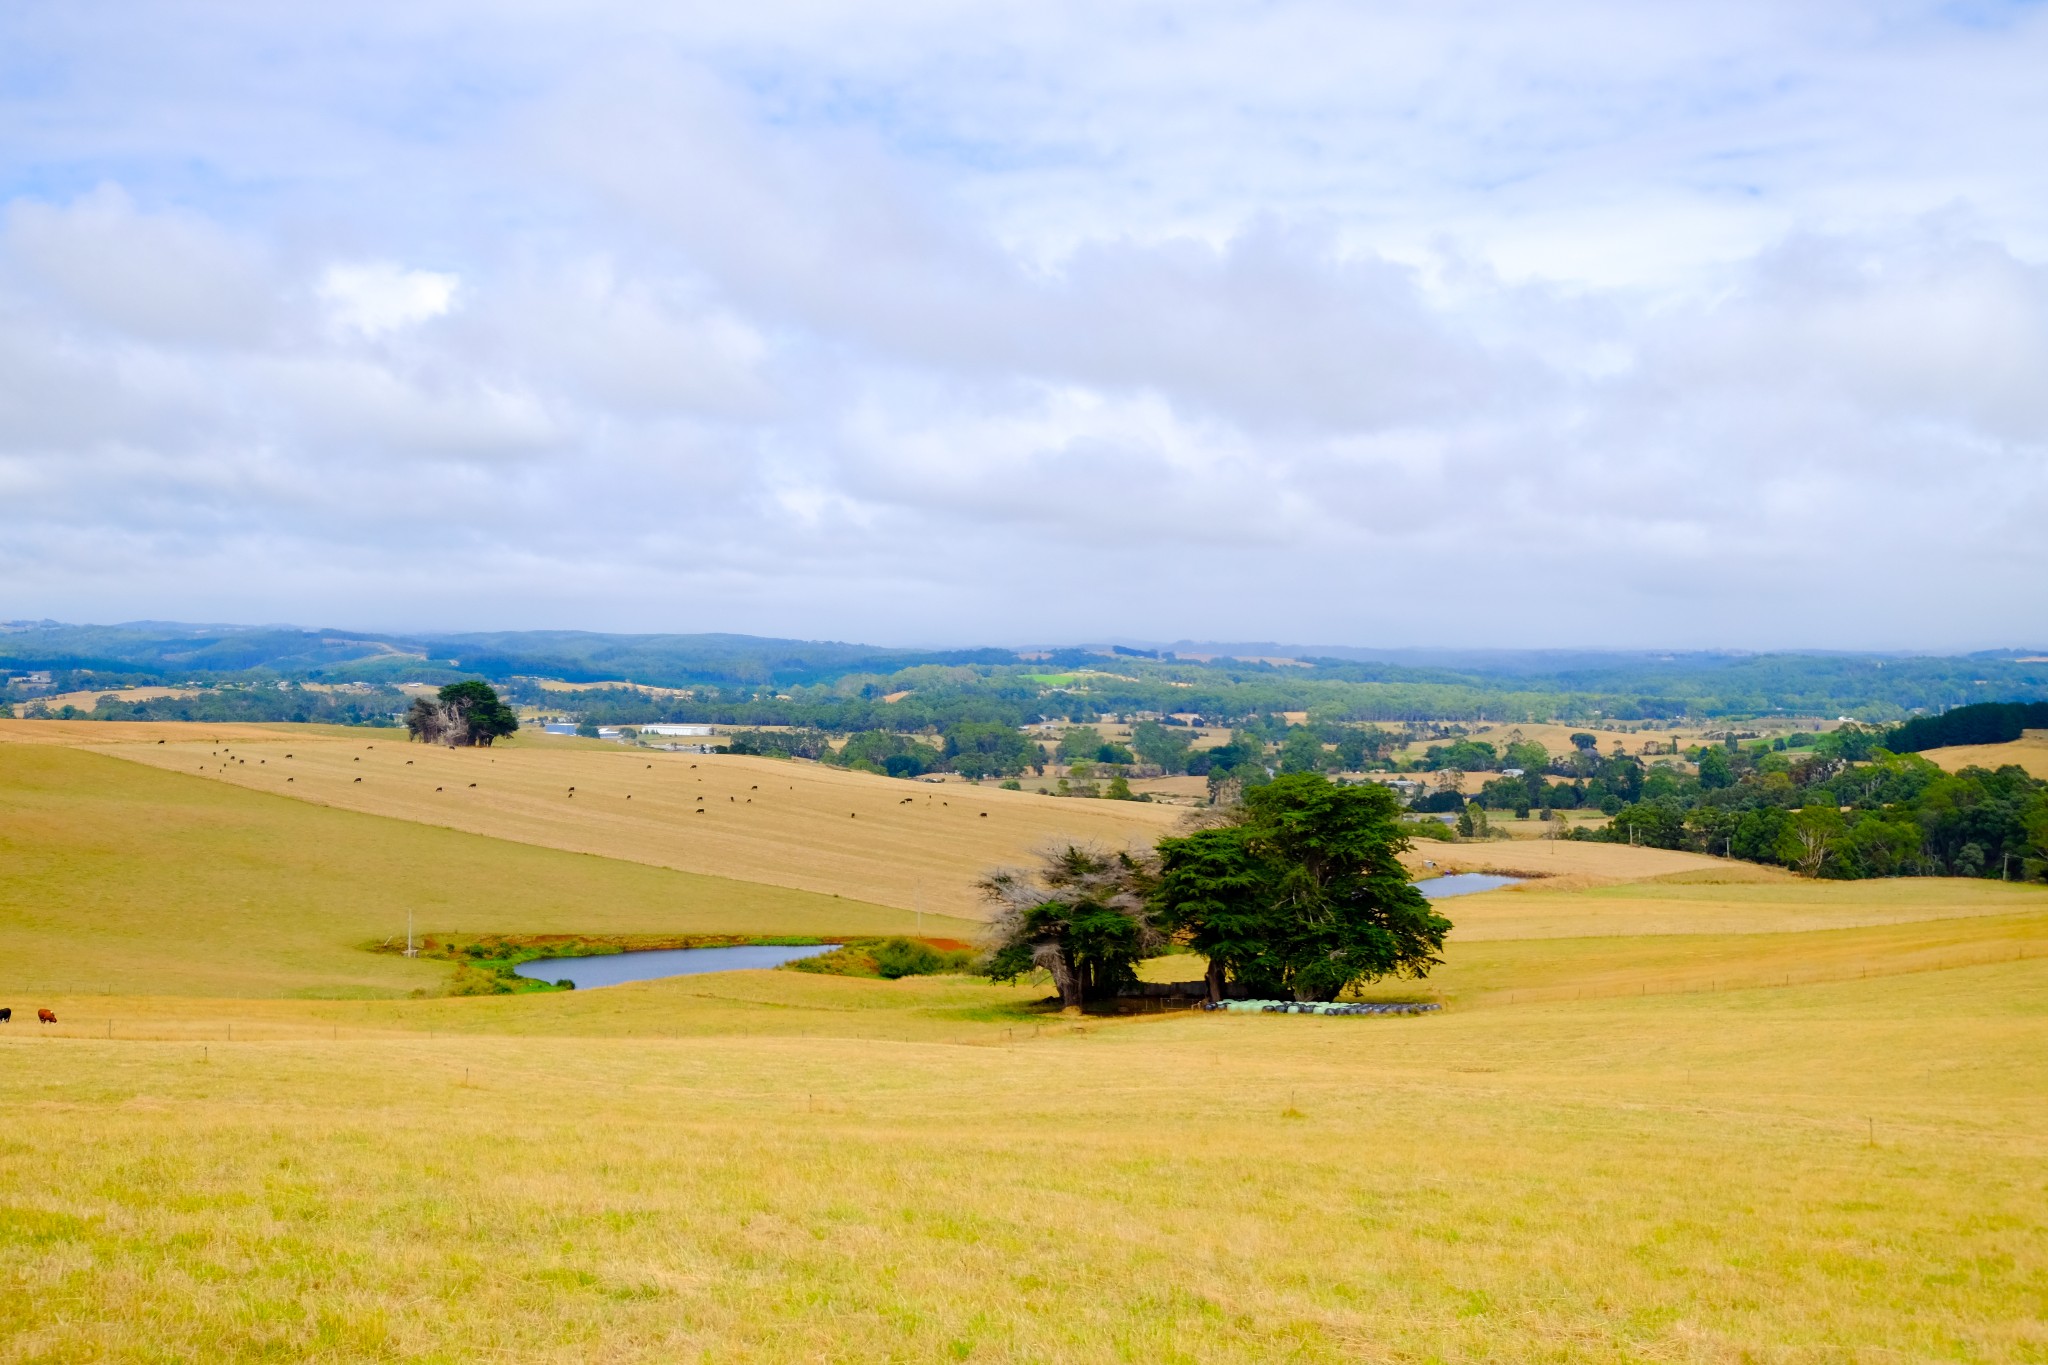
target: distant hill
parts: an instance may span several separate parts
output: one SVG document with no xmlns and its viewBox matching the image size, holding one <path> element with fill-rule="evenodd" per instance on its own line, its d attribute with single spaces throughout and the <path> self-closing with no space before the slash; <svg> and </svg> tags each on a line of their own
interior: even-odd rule
<svg viewBox="0 0 2048 1365">
<path fill-rule="evenodd" d="M 715 633 L 630 634 L 572 631 L 408 633 L 140 621 L 110 626 L 20 620 L 0 624 L 0 701 L 25 703 L 37 692 L 110 692 L 124 687 L 366 683 L 382 686 L 481 677 L 503 686 L 523 677 L 633 687 L 710 689 L 735 724 L 882 724 L 827 712 L 839 699 L 913 696 L 886 723 L 915 720 L 918 702 L 949 692 L 949 717 L 1007 721 L 1056 714 L 1091 719 L 1095 711 L 1184 711 L 1231 716 L 1303 711 L 1355 720 L 1551 718 L 1582 722 L 1777 715 L 1895 721 L 1923 712 L 1962 710 L 1987 694 L 2021 702 L 2048 702 L 2048 658 L 2011 651 L 1960 656 L 1787 652 L 1420 649 L 1181 641 L 1158 645 L 1131 641 L 1047 647 L 916 648 Z M 807 689 L 803 710 L 747 710 Z M 50 680 L 9 684 L 6 678 L 44 672 Z"/>
</svg>

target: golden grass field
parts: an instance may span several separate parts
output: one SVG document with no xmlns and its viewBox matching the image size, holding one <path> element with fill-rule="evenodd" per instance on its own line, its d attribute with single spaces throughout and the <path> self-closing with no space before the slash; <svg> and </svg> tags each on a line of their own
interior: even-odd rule
<svg viewBox="0 0 2048 1365">
<path fill-rule="evenodd" d="M 0 721 L 0 750 L 17 738 L 88 744 L 97 752 L 303 801 L 567 850 L 957 916 L 981 915 L 973 879 L 992 864 L 1025 862 L 1039 846 L 1072 837 L 1111 845 L 1149 844 L 1186 812 L 1139 803 L 1066 800 L 986 786 L 912 783 L 818 765 L 760 758 L 662 753 L 588 741 L 526 741 L 489 749 L 460 750 L 406 743 L 402 732 L 318 727 Z"/>
<path fill-rule="evenodd" d="M 1957 746 L 1927 750 L 1923 756 L 1951 773 L 1972 766 L 1994 769 L 2014 763 L 2036 778 L 2048 780 L 2048 731 L 2031 730 L 2023 732 L 2021 739 L 2001 744 Z"/>
<path fill-rule="evenodd" d="M 575 854 L 288 800 L 59 746 L 0 743 L 0 958 L 9 964 L 0 978 L 17 991 L 237 995 L 404 992 L 438 984 L 446 965 L 370 954 L 361 946 L 405 932 L 408 908 L 419 932 L 804 933 L 897 933 L 917 927 L 914 914 L 869 902 Z M 928 933 L 971 932 L 971 924 L 928 914 Z"/>
<path fill-rule="evenodd" d="M 882 981 L 747 971 L 557 994 L 415 1000 L 447 967 L 365 952 L 394 905 L 423 896 L 461 930 L 672 931 L 684 922 L 788 933 L 842 914 L 901 929 L 902 910 L 367 814 L 57 744 L 0 744 L 0 1002 L 16 1009 L 0 1047 L 0 1362 L 215 1360 L 1755 1361 L 2048 1361 L 2048 889 L 1945 880 L 1826 885 L 1716 860 L 1589 844 L 1423 845 L 1431 861 L 1549 873 L 1525 887 L 1442 903 L 1459 927 L 1436 974 L 1371 993 L 1447 1004 L 1418 1019 L 1324 1019 L 1173 1013 L 1073 1020 L 1042 1012 L 1044 988 L 951 977 Z M 1153 980 L 1198 976 L 1199 958 L 1148 961 Z"/>
</svg>

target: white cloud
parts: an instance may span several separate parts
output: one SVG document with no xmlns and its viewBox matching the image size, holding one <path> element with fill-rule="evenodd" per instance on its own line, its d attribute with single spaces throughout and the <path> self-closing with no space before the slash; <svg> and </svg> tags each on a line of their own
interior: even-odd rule
<svg viewBox="0 0 2048 1365">
<path fill-rule="evenodd" d="M 2048 10 L 1898 5 L 1372 5 L 803 3 L 668 16 L 621 4 L 557 11 L 428 1 L 407 16 L 144 9 L 118 34 L 56 10 L 0 20 L 0 39 L 65 79 L 0 89 L 0 164 L 43 168 L 0 192 L 0 576 L 19 615 L 297 619 L 426 626 L 554 624 L 961 641 L 1133 634 L 1383 642 L 1975 646 L 2048 634 L 2048 242 Z"/>
<path fill-rule="evenodd" d="M 407 269 L 388 262 L 331 265 L 322 275 L 316 291 L 334 325 L 374 338 L 447 314 L 454 301 L 459 281 L 455 274 Z"/>
</svg>

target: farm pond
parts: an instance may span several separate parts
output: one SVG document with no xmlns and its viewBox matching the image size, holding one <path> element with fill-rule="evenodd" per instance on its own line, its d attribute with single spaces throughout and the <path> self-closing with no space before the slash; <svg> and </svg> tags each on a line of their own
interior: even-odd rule
<svg viewBox="0 0 2048 1365">
<path fill-rule="evenodd" d="M 1440 899 L 1493 890 L 1522 883 L 1526 878 L 1486 873 L 1453 873 L 1416 883 L 1424 896 L 1430 899 Z"/>
<path fill-rule="evenodd" d="M 773 968 L 784 963 L 833 951 L 837 943 L 802 946 L 748 945 L 704 948 L 633 951 L 593 956 L 536 959 L 518 965 L 514 970 L 521 977 L 551 982 L 571 980 L 579 990 L 650 979 L 735 970 Z"/>
<path fill-rule="evenodd" d="M 620 952 L 602 955 L 536 959 L 519 964 L 514 970 L 521 977 L 550 982 L 569 980 L 580 990 L 638 981 L 723 971 L 773 968 L 795 960 L 834 951 L 838 944 L 797 946 L 752 945 Z M 1487 891 L 1519 883 L 1523 878 L 1484 873 L 1452 873 L 1417 883 L 1427 898 L 1438 899 Z"/>
</svg>

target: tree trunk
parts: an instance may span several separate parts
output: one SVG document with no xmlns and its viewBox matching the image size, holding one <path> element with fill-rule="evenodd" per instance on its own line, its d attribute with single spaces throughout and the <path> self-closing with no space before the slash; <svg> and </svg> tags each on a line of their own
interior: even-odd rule
<svg viewBox="0 0 2048 1365">
<path fill-rule="evenodd" d="M 1223 999 L 1224 989 L 1224 967 L 1218 959 L 1211 957 L 1208 962 L 1206 974 L 1207 990 L 1207 999 L 1212 1003 L 1218 1003 Z"/>
<path fill-rule="evenodd" d="M 1081 983 L 1063 951 L 1054 946 L 1041 947 L 1034 955 L 1035 959 L 1051 973 L 1064 1009 L 1079 1009 L 1081 1002 Z"/>
<path fill-rule="evenodd" d="M 1085 1001 L 1085 983 L 1081 972 L 1076 969 L 1069 969 L 1061 986 L 1063 1008 L 1079 1009 Z"/>
</svg>

